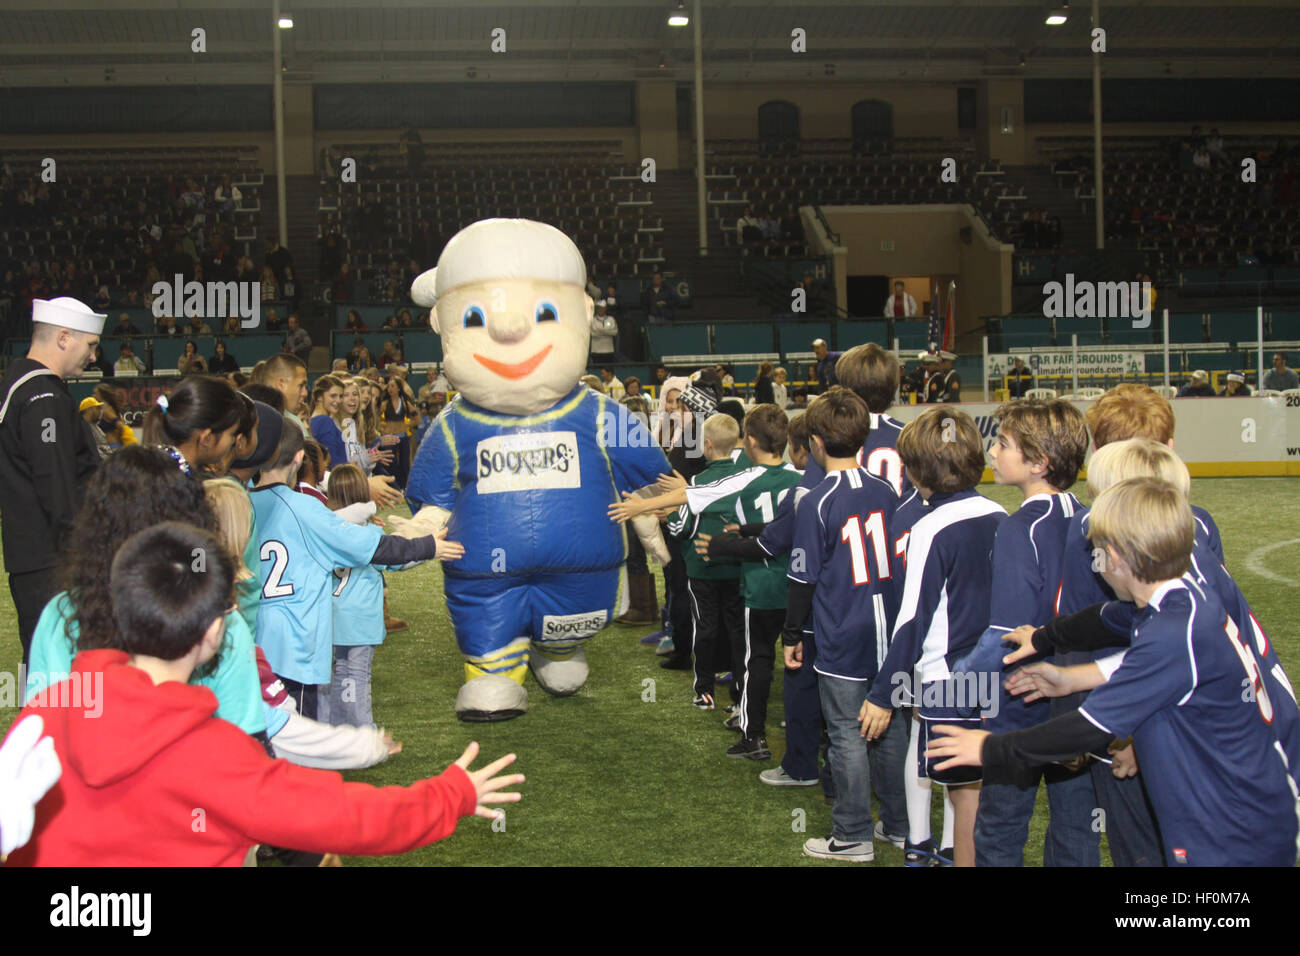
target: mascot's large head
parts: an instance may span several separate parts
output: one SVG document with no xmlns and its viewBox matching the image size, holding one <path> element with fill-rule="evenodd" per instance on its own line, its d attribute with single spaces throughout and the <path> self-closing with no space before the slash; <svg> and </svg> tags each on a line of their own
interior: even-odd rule
<svg viewBox="0 0 1300 956">
<path fill-rule="evenodd" d="M 547 409 L 573 389 L 586 368 L 594 303 L 586 293 L 586 265 L 576 246 L 563 232 L 547 224 L 523 219 L 488 219 L 466 226 L 448 242 L 435 268 L 420 275 L 412 285 L 412 298 L 417 304 L 432 307 L 431 325 L 442 336 L 444 371 L 453 386 L 471 403 L 506 414 L 527 415 Z"/>
</svg>

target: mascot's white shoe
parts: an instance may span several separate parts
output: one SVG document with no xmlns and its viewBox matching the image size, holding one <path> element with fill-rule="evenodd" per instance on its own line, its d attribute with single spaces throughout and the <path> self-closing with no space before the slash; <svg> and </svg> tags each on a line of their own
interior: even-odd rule
<svg viewBox="0 0 1300 956">
<path fill-rule="evenodd" d="M 464 722 L 491 722 L 509 720 L 521 715 L 527 710 L 527 692 L 523 687 L 508 677 L 497 675 L 484 675 L 469 681 L 463 685 L 458 693 L 455 707 L 458 717 Z"/>
<path fill-rule="evenodd" d="M 554 696 L 562 697 L 574 695 L 583 687 L 588 676 L 589 670 L 585 654 L 582 650 L 578 650 L 567 660 L 551 660 L 534 650 L 529 661 L 534 676 L 545 691 Z"/>
</svg>

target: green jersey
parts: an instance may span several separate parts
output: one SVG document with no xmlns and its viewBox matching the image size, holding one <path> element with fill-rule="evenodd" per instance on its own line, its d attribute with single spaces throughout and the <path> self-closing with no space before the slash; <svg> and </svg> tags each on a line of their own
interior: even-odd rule
<svg viewBox="0 0 1300 956">
<path fill-rule="evenodd" d="M 721 534 L 725 525 L 734 521 L 736 494 L 743 481 L 733 491 L 733 477 L 745 471 L 729 458 L 710 461 L 703 471 L 692 477 L 687 493 L 688 501 L 668 521 L 668 531 L 675 537 L 679 538 L 688 577 L 710 580 L 737 580 L 740 575 L 740 566 L 733 560 L 725 562 L 707 562 L 695 551 L 695 538 L 700 534 Z"/>
<path fill-rule="evenodd" d="M 758 465 L 748 470 L 755 475 L 736 496 L 735 512 L 738 524 L 767 523 L 772 521 L 781 502 L 802 481 L 803 475 L 788 462 L 778 465 Z M 741 566 L 743 596 L 746 607 L 757 609 L 781 609 L 786 607 L 788 555 L 783 554 L 760 561 L 746 561 Z"/>
</svg>

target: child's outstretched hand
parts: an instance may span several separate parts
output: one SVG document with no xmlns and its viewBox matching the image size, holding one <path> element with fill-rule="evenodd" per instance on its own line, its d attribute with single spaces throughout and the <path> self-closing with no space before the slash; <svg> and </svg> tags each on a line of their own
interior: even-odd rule
<svg viewBox="0 0 1300 956">
<path fill-rule="evenodd" d="M 892 709 L 882 708 L 870 702 L 864 700 L 859 717 L 862 727 L 860 735 L 870 741 L 878 739 L 888 727 L 893 713 Z"/>
<path fill-rule="evenodd" d="M 607 512 L 611 522 L 623 523 L 638 516 L 649 509 L 642 503 L 654 500 L 641 498 L 633 492 L 623 492 L 624 500 L 610 505 Z"/>
<path fill-rule="evenodd" d="M 675 468 L 671 476 L 665 475 L 660 475 L 656 482 L 657 487 L 664 493 L 670 493 L 686 487 L 688 482 Z"/>
<path fill-rule="evenodd" d="M 1017 649 L 1006 655 L 1003 659 L 1003 665 L 1013 664 L 1025 658 L 1033 656 L 1037 653 L 1032 643 L 1033 634 L 1038 628 L 1033 625 L 1023 625 L 1003 635 L 1002 639 L 1004 643 L 1013 643 L 1019 645 Z"/>
<path fill-rule="evenodd" d="M 476 771 L 470 771 L 470 765 L 479 753 L 479 745 L 472 741 L 455 764 L 465 770 L 476 787 L 478 804 L 474 815 L 490 819 L 500 819 L 504 812 L 490 809 L 486 804 L 517 802 L 522 798 L 518 792 L 502 792 L 496 788 L 511 786 L 524 782 L 525 778 L 522 774 L 497 777 L 492 776 L 515 761 L 517 755 L 509 754 Z"/>
<path fill-rule="evenodd" d="M 695 549 L 704 561 L 709 562 L 708 548 L 709 543 L 712 539 L 712 535 L 701 533 L 694 540 Z"/>
<path fill-rule="evenodd" d="M 395 755 L 401 752 L 403 748 L 401 742 L 395 741 L 392 735 L 386 731 L 382 727 L 378 729 L 380 736 L 389 756 Z"/>
<path fill-rule="evenodd" d="M 1068 695 L 1073 689 L 1066 671 L 1048 662 L 1039 662 L 1021 668 L 1009 676 L 1005 684 L 1007 691 L 1015 696 L 1024 695 L 1024 702 L 1029 703 L 1045 697 L 1059 697 Z"/>
<path fill-rule="evenodd" d="M 457 560 L 465 555 L 465 549 L 463 545 L 457 542 L 446 540 L 447 529 L 443 527 L 433 535 L 437 539 L 435 556 L 437 560 Z"/>
<path fill-rule="evenodd" d="M 989 735 L 988 731 L 941 724 L 934 727 L 934 736 L 925 752 L 927 758 L 949 758 L 935 765 L 935 770 L 942 770 L 963 766 L 982 766 L 982 744 Z"/>
</svg>

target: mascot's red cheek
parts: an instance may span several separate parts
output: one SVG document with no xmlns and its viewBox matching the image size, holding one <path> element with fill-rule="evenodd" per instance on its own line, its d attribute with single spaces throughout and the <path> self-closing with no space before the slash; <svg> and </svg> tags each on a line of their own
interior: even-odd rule
<svg viewBox="0 0 1300 956">
<path fill-rule="evenodd" d="M 513 380 L 525 377 L 536 369 L 552 350 L 553 345 L 549 345 L 523 362 L 512 364 L 503 363 L 475 353 L 472 356 L 484 367 L 498 376 Z"/>
</svg>

